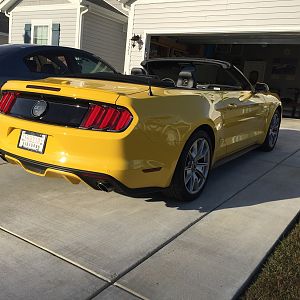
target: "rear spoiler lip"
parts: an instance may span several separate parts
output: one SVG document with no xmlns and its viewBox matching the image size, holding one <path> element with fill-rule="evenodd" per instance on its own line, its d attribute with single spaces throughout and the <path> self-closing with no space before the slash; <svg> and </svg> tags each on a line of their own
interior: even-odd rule
<svg viewBox="0 0 300 300">
<path fill-rule="evenodd" d="M 48 86 L 32 85 L 27 85 L 26 88 L 32 89 L 45 90 L 50 91 L 54 91 L 58 92 L 61 91 L 61 88 L 50 87 Z"/>
</svg>

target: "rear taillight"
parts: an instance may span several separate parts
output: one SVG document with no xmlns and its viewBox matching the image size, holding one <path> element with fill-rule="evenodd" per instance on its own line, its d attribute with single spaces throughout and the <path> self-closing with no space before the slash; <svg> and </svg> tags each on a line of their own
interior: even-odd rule
<svg viewBox="0 0 300 300">
<path fill-rule="evenodd" d="M 17 98 L 18 94 L 19 93 L 13 92 L 4 92 L 0 101 L 0 113 L 4 113 L 5 114 L 9 113 L 15 102 Z"/>
<path fill-rule="evenodd" d="M 81 125 L 82 128 L 98 130 L 105 131 L 109 131 L 120 132 L 125 130 L 129 126 L 131 122 L 133 117 L 131 113 L 125 108 L 108 106 L 104 105 L 96 105 L 92 104 L 84 120 Z"/>
</svg>

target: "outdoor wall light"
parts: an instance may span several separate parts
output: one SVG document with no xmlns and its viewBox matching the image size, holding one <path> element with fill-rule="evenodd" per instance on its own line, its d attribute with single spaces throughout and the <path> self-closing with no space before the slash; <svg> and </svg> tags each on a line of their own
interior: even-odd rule
<svg viewBox="0 0 300 300">
<path fill-rule="evenodd" d="M 139 35 L 134 34 L 132 38 L 131 37 L 132 47 L 135 48 L 136 44 L 141 44 L 142 42 L 141 36 Z"/>
</svg>

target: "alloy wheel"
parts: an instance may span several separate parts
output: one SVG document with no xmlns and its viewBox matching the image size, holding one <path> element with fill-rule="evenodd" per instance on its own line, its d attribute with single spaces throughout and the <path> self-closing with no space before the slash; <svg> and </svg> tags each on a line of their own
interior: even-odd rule
<svg viewBox="0 0 300 300">
<path fill-rule="evenodd" d="M 277 141 L 279 133 L 280 127 L 280 117 L 278 113 L 275 113 L 273 117 L 270 125 L 269 134 L 269 145 L 270 147 L 274 147 Z"/>
<path fill-rule="evenodd" d="M 201 190 L 205 183 L 207 179 L 209 172 L 210 168 L 210 164 L 211 158 L 210 160 L 211 153 L 210 146 L 208 142 L 205 138 L 198 138 L 192 145 L 188 153 L 185 164 L 184 173 L 184 181 L 186 189 L 190 194 L 197 194 Z"/>
</svg>

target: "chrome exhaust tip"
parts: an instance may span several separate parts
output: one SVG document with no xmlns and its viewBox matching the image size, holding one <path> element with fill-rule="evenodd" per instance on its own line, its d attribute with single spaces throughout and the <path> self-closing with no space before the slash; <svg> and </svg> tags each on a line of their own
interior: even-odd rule
<svg viewBox="0 0 300 300">
<path fill-rule="evenodd" d="M 113 189 L 112 185 L 108 183 L 98 182 L 97 183 L 97 188 L 100 190 L 108 193 L 113 191 Z"/>
</svg>

